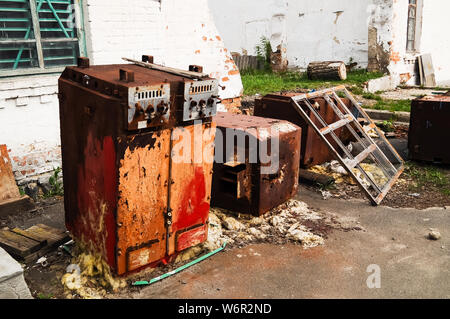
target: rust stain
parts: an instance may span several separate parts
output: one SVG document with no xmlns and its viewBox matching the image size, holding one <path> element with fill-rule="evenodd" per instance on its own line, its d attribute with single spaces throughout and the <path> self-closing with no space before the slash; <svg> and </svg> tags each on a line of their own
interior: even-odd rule
<svg viewBox="0 0 450 319">
<path fill-rule="evenodd" d="M 79 192 L 77 200 L 79 205 L 80 212 L 75 223 L 76 228 L 70 229 L 76 238 L 80 238 L 82 243 L 92 252 L 98 252 L 107 260 L 110 265 L 114 263 L 114 255 L 113 250 L 109 247 L 113 247 L 115 242 L 114 223 L 114 205 L 109 203 L 113 203 L 116 195 L 115 190 L 115 173 L 113 165 L 116 154 L 115 151 L 114 143 L 111 137 L 105 137 L 102 142 L 89 134 L 84 152 L 85 161 L 83 166 L 80 166 L 78 170 L 78 185 L 86 191 Z"/>
<path fill-rule="evenodd" d="M 118 257 L 118 274 L 125 272 L 128 265 L 128 270 L 133 270 L 164 257 L 165 253 L 165 223 L 164 216 L 167 204 L 167 189 L 169 166 L 169 160 L 167 156 L 169 150 L 170 130 L 163 130 L 160 134 L 154 133 L 129 138 L 128 145 L 123 157 L 120 161 L 119 176 L 119 197 L 117 214 L 118 230 L 118 247 L 121 253 Z M 129 251 L 129 261 L 127 266 L 127 251 Z M 157 243 L 149 244 L 153 241 Z"/>
<path fill-rule="evenodd" d="M 229 78 L 228 77 L 224 77 L 221 79 L 222 81 L 223 82 L 229 81 Z"/>
<path fill-rule="evenodd" d="M 240 73 L 239 70 L 232 70 L 227 73 L 230 75 L 236 75 Z"/>
</svg>

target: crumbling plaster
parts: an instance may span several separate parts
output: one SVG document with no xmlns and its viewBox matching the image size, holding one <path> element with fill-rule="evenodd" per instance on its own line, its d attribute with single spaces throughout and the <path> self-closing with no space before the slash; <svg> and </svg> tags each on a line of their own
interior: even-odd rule
<svg viewBox="0 0 450 319">
<path fill-rule="evenodd" d="M 244 0 L 240 1 L 228 0 L 208 0 L 217 26 L 223 37 L 226 45 L 230 50 L 244 54 L 256 55 L 255 48 L 262 36 L 270 38 L 273 50 L 280 44 L 284 47 L 286 57 L 290 67 L 304 69 L 309 62 L 319 60 L 340 60 L 358 62 L 358 67 L 376 70 L 391 74 L 394 83 L 416 84 L 415 63 L 418 54 L 432 53 L 438 85 L 450 84 L 450 65 L 449 61 L 450 37 L 446 37 L 443 32 L 450 26 L 446 15 L 450 8 L 450 0 L 419 0 L 418 22 L 422 22 L 422 34 L 417 38 L 418 52 L 406 52 L 406 44 L 409 0 L 343 0 L 339 1 L 321 0 Z M 274 23 L 274 17 L 283 17 L 283 28 L 279 28 L 280 23 Z M 280 34 L 280 30 L 284 30 L 285 34 Z"/>
<path fill-rule="evenodd" d="M 343 60 L 347 62 L 351 59 L 362 67 L 367 67 L 367 50 L 368 40 L 367 21 L 370 13 L 367 8 L 371 0 L 346 0 L 338 1 L 316 0 L 299 1 L 277 0 L 245 0 L 241 1 L 225 0 L 209 0 L 211 10 L 218 28 L 224 39 L 226 46 L 234 52 L 256 54 L 255 47 L 263 36 L 269 39 L 274 50 L 281 44 L 291 67 L 304 69 L 309 62 L 317 60 Z"/>
</svg>

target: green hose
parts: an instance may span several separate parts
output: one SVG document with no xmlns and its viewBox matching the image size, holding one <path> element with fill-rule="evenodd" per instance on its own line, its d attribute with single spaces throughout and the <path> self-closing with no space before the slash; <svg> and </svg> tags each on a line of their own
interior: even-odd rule
<svg viewBox="0 0 450 319">
<path fill-rule="evenodd" d="M 154 278 L 149 281 L 137 281 L 132 284 L 134 286 L 149 285 L 173 275 L 187 268 L 200 262 L 221 251 L 225 248 L 227 243 L 225 242 L 221 247 L 190 262 L 178 268 L 160 276 Z"/>
</svg>

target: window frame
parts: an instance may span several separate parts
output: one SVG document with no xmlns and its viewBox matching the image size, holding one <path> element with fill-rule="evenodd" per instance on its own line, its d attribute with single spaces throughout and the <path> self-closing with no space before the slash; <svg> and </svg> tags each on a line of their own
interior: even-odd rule
<svg viewBox="0 0 450 319">
<path fill-rule="evenodd" d="M 34 39 L 5 39 L 7 40 L 0 39 L 0 44 L 19 44 L 32 43 L 36 45 L 36 50 L 39 67 L 34 67 L 11 70 L 6 69 L 0 70 L 0 78 L 14 76 L 34 75 L 38 74 L 61 73 L 65 68 L 65 66 L 49 67 L 45 67 L 44 60 L 43 43 L 50 42 L 48 43 L 60 42 L 77 42 L 80 56 L 87 56 L 87 48 L 84 24 L 83 5 L 83 0 L 74 0 L 75 27 L 77 34 L 76 38 L 57 38 L 41 39 L 40 23 L 37 8 L 37 0 L 28 0 L 29 4 L 32 25 L 33 27 Z M 47 0 L 42 1 L 47 2 Z"/>
<path fill-rule="evenodd" d="M 406 52 L 412 54 L 420 52 L 420 43 L 422 28 L 422 16 L 423 0 L 416 0 L 415 3 L 410 3 L 410 0 L 408 2 L 407 16 L 406 37 Z M 414 39 L 410 40 L 409 30 L 411 18 L 409 13 L 411 7 L 415 7 L 414 28 Z M 413 47 L 409 48 L 410 41 L 413 41 Z"/>
</svg>

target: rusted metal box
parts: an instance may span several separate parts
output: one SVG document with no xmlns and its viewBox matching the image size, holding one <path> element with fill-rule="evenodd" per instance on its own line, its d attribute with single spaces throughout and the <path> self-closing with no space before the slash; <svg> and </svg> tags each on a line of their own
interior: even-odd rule
<svg viewBox="0 0 450 319">
<path fill-rule="evenodd" d="M 284 94 L 271 94 L 267 95 L 262 98 L 255 101 L 254 115 L 263 117 L 280 119 L 289 121 L 299 126 L 302 130 L 300 165 L 307 168 L 315 165 L 319 165 L 334 159 L 332 154 L 326 145 L 314 131 L 304 120 L 298 112 L 295 105 L 292 104 L 291 97 L 299 94 L 297 93 L 288 93 Z M 338 116 L 323 98 L 316 98 L 312 100 L 319 113 L 326 123 L 333 123 L 339 120 Z M 348 142 L 351 136 L 347 129 L 340 128 L 334 131 L 344 142 Z M 345 104 L 350 108 L 352 103 L 347 99 L 342 99 Z M 329 137 L 329 141 L 336 147 L 336 142 Z M 320 123 L 316 118 L 311 117 L 316 124 Z"/>
<path fill-rule="evenodd" d="M 408 143 L 409 155 L 410 159 L 415 160 L 439 163 L 450 164 L 450 148 L 447 146 L 450 139 L 450 131 L 449 127 L 450 115 L 450 96 L 441 95 L 439 96 L 429 96 L 413 100 L 411 106 L 410 123 Z"/>
<path fill-rule="evenodd" d="M 296 194 L 298 187 L 300 149 L 301 129 L 289 122 L 252 116 L 240 115 L 219 112 L 216 118 L 217 128 L 211 205 L 239 212 L 252 214 L 258 216 L 281 204 Z"/>
<path fill-rule="evenodd" d="M 95 66 L 81 65 L 66 68 L 59 80 L 60 113 L 66 226 L 76 241 L 80 242 L 92 253 L 101 255 L 115 272 L 120 275 L 154 264 L 164 259 L 168 260 L 178 252 L 206 240 L 213 161 L 194 160 L 196 150 L 213 158 L 215 125 L 210 116 L 202 116 L 194 111 L 188 114 L 188 121 L 184 121 L 185 101 L 192 97 L 186 87 L 202 85 L 198 93 L 205 94 L 215 80 L 206 78 L 204 83 L 179 76 L 134 65 L 113 65 Z M 183 155 L 185 160 L 174 160 L 183 149 L 189 149 Z M 191 119 L 203 119 L 194 123 Z M 215 94 L 212 89 L 208 98 Z"/>
</svg>

